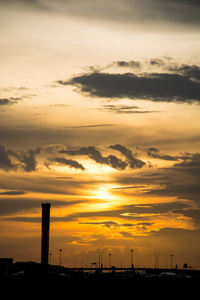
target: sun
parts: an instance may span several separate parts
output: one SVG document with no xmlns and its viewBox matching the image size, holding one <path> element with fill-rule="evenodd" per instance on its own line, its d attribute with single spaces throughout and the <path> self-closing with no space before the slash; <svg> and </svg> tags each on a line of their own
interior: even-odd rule
<svg viewBox="0 0 200 300">
<path fill-rule="evenodd" d="M 93 191 L 92 196 L 92 197 L 94 201 L 93 204 L 96 211 L 96 209 L 103 210 L 101 209 L 105 210 L 109 209 L 115 205 L 115 196 L 109 191 L 109 187 L 105 186 L 101 186 L 103 187 L 98 187 L 97 189 Z"/>
<path fill-rule="evenodd" d="M 113 196 L 109 193 L 110 192 L 106 190 L 102 188 L 103 189 L 98 190 L 96 193 L 96 198 L 104 200 L 112 200 L 113 198 Z"/>
</svg>

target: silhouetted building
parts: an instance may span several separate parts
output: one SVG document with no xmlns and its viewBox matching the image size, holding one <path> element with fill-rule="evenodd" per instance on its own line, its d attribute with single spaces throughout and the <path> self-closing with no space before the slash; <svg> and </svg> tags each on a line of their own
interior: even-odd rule
<svg viewBox="0 0 200 300">
<path fill-rule="evenodd" d="M 47 265 L 48 264 L 49 252 L 49 236 L 50 218 L 50 208 L 51 204 L 49 203 L 42 203 L 42 229 L 41 246 L 41 262 L 43 265 Z"/>
<path fill-rule="evenodd" d="M 13 266 L 13 259 L 11 258 L 0 258 L 0 273 L 7 272 L 11 270 Z"/>
</svg>

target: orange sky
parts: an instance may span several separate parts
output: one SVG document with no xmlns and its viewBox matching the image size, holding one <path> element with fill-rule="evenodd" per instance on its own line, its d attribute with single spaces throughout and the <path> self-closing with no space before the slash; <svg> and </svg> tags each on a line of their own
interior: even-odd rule
<svg viewBox="0 0 200 300">
<path fill-rule="evenodd" d="M 109 4 L 103 0 L 70 1 L 25 1 L 1 0 L 1 33 L 0 136 L 0 229 L 0 257 L 13 257 L 14 261 L 34 260 L 40 263 L 41 202 L 51 202 L 50 248 L 52 263 L 59 264 L 59 249 L 62 249 L 62 261 L 65 266 L 85 266 L 98 261 L 98 251 L 103 252 L 103 264 L 108 266 L 108 254 L 112 253 L 112 265 L 130 266 L 130 249 L 134 250 L 134 265 L 154 267 L 155 253 L 159 253 L 159 266 L 169 267 L 172 253 L 174 263 L 181 267 L 185 262 L 192 267 L 200 268 L 199 245 L 200 222 L 199 217 L 199 167 L 200 163 L 199 138 L 200 67 L 199 56 L 199 5 L 196 1 L 132 0 L 116 0 Z"/>
</svg>

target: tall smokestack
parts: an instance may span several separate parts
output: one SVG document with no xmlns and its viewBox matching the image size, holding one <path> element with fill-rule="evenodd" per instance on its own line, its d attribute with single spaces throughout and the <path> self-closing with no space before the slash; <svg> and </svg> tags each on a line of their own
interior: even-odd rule
<svg viewBox="0 0 200 300">
<path fill-rule="evenodd" d="M 42 203 L 42 229 L 41 246 L 41 262 L 43 265 L 47 265 L 48 264 L 49 252 L 49 233 L 50 215 L 50 208 L 51 204 L 49 203 Z"/>
</svg>

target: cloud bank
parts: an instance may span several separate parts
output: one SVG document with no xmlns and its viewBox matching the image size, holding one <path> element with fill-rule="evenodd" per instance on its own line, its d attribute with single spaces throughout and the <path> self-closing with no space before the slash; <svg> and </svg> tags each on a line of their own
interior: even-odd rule
<svg viewBox="0 0 200 300">
<path fill-rule="evenodd" d="M 87 96 L 94 97 L 115 99 L 126 98 L 136 100 L 148 100 L 154 102 L 166 102 L 187 103 L 200 102 L 200 67 L 196 65 L 179 65 L 175 63 L 166 63 L 171 59 L 158 59 L 156 58 L 144 63 L 132 61 L 115 61 L 105 68 L 116 66 L 122 68 L 133 68 L 138 70 L 134 72 L 118 73 L 114 73 L 97 71 L 76 75 L 70 79 L 65 81 L 61 80 L 56 81 L 60 85 L 70 85 L 76 87 L 76 90 L 80 93 Z M 143 72 L 148 67 L 152 68 L 147 72 Z M 121 111 L 125 111 L 122 106 Z M 110 111 L 113 107 L 109 107 Z"/>
<path fill-rule="evenodd" d="M 75 0 L 71 1 L 67 0 L 60 0 L 56 1 L 52 0 L 47 1 L 45 0 L 1 0 L 0 3 L 7 6 L 13 5 L 15 9 L 17 8 L 26 10 L 30 10 L 28 9 L 62 15 L 75 16 L 79 18 L 86 19 L 95 22 L 97 21 L 122 22 L 126 24 L 139 24 L 144 26 L 147 24 L 154 26 L 159 23 L 166 24 L 172 23 L 177 26 L 178 24 L 182 25 L 187 25 L 188 30 L 188 25 L 193 26 L 199 24 L 200 10 L 199 0 L 168 0 L 142 0 L 138 1 L 130 0 L 117 0 L 113 1 L 99 0 L 95 1 L 91 0 Z"/>
</svg>

